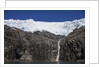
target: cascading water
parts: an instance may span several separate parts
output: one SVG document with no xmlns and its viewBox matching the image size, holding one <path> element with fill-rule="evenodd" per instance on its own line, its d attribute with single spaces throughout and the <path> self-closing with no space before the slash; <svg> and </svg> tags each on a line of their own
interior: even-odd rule
<svg viewBox="0 0 100 67">
<path fill-rule="evenodd" d="M 59 61 L 60 51 L 60 43 L 61 39 L 59 40 L 57 46 L 58 44 L 58 51 L 56 59 L 56 61 Z"/>
</svg>

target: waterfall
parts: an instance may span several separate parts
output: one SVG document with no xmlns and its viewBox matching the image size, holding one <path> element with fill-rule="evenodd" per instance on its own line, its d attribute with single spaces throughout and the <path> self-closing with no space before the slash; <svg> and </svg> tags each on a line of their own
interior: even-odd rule
<svg viewBox="0 0 100 67">
<path fill-rule="evenodd" d="M 58 44 L 58 51 L 56 59 L 56 61 L 59 61 L 60 51 L 60 43 L 61 39 L 59 40 L 57 46 Z"/>
</svg>

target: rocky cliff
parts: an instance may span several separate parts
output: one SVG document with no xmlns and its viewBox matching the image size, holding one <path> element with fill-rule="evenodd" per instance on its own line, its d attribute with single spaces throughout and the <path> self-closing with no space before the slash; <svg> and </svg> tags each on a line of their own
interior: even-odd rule
<svg viewBox="0 0 100 67">
<path fill-rule="evenodd" d="M 7 60 L 16 60 L 14 61 L 19 60 L 21 60 L 32 61 L 30 60 L 34 61 L 38 61 L 36 60 L 41 61 L 54 61 L 56 59 L 57 51 L 57 43 L 60 38 L 65 37 L 63 36 L 57 35 L 56 37 L 56 35 L 45 31 L 41 32 L 38 31 L 33 33 L 29 32 L 27 32 L 20 30 L 16 28 L 12 28 L 8 26 L 5 25 L 4 28 L 4 59 Z"/>
<path fill-rule="evenodd" d="M 60 55 L 59 60 L 62 61 L 69 61 L 84 60 L 85 58 L 85 26 L 83 26 L 78 29 L 76 29 L 67 36 L 56 35 L 52 33 L 45 31 L 41 32 L 37 31 L 33 33 L 29 32 L 27 32 L 20 30 L 16 28 L 12 28 L 8 26 L 5 25 L 4 28 L 4 60 L 7 61 L 5 60 L 22 61 L 55 61 L 57 56 L 58 46 L 58 44 L 57 46 L 59 40 L 61 39 L 60 46 Z"/>
<path fill-rule="evenodd" d="M 78 29 L 73 30 L 73 32 L 72 32 L 66 37 L 61 40 L 60 45 L 60 59 L 59 57 L 60 61 L 76 61 L 85 60 L 85 26 L 83 26 Z"/>
</svg>

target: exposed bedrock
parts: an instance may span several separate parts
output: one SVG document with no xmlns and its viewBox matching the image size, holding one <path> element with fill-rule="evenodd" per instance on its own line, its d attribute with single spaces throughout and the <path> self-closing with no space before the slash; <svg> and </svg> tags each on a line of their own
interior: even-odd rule
<svg viewBox="0 0 100 67">
<path fill-rule="evenodd" d="M 78 60 L 76 61 L 81 60 L 85 60 L 85 26 L 83 26 L 77 29 L 73 30 L 73 32 L 72 32 L 66 37 L 61 40 L 60 45 L 60 59 L 59 57 L 60 61 L 74 61 Z"/>
<path fill-rule="evenodd" d="M 18 60 L 22 60 L 31 61 L 31 60 L 34 61 L 38 61 L 36 60 L 41 61 L 54 61 L 56 59 L 57 51 L 57 41 L 61 38 L 65 36 L 55 35 L 53 34 L 45 31 L 41 32 L 38 31 L 33 33 L 29 32 L 27 32 L 20 30 L 16 28 L 12 28 L 8 26 L 5 25 L 4 28 L 4 56 L 5 60 L 16 60 L 14 61 Z"/>
<path fill-rule="evenodd" d="M 29 32 L 27 32 L 20 30 L 16 28 L 12 28 L 8 26 L 5 25 L 4 28 L 4 58 L 6 62 L 6 60 L 9 61 L 7 60 L 16 61 L 55 61 L 58 53 L 57 50 L 58 52 L 58 45 L 57 45 L 59 40 L 61 39 L 60 44 L 60 51 L 59 55 L 60 53 L 59 60 L 62 61 L 69 61 L 80 60 L 84 60 L 85 58 L 85 26 L 81 27 L 78 29 L 76 29 L 71 33 L 67 36 L 56 35 L 52 33 L 45 31 L 41 32 L 37 31 L 33 33 Z"/>
</svg>

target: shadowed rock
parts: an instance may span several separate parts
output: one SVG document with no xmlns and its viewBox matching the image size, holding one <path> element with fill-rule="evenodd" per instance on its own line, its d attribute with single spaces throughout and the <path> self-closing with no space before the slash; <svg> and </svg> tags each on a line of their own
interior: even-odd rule
<svg viewBox="0 0 100 67">
<path fill-rule="evenodd" d="M 67 36 L 61 40 L 60 47 L 60 61 L 72 61 L 81 60 L 85 60 L 85 26 L 83 26 L 78 29 L 73 30 L 73 32 L 72 32 Z"/>
<path fill-rule="evenodd" d="M 5 61 L 11 60 L 14 61 L 18 61 L 16 60 L 21 61 L 55 61 L 57 57 L 58 46 L 57 45 L 59 40 L 61 39 L 60 44 L 60 53 L 59 60 L 62 61 L 74 61 L 85 60 L 85 26 L 83 26 L 78 29 L 76 29 L 67 36 L 56 35 L 52 33 L 45 31 L 41 32 L 39 31 L 33 32 L 35 33 L 27 32 L 23 31 L 16 28 L 12 28 L 8 26 L 5 25 L 4 28 L 4 57 Z"/>
<path fill-rule="evenodd" d="M 21 60 L 32 61 L 30 60 L 35 61 L 54 61 L 56 59 L 57 51 L 57 43 L 59 39 L 63 37 L 63 36 L 53 34 L 46 31 L 40 32 L 38 31 L 33 33 L 29 32 L 27 32 L 20 30 L 16 28 L 12 28 L 8 26 L 5 25 L 4 28 L 5 29 L 4 32 L 4 49 L 5 47 L 4 52 L 4 56 L 5 60 L 16 60 L 14 61 L 19 60 Z"/>
</svg>

